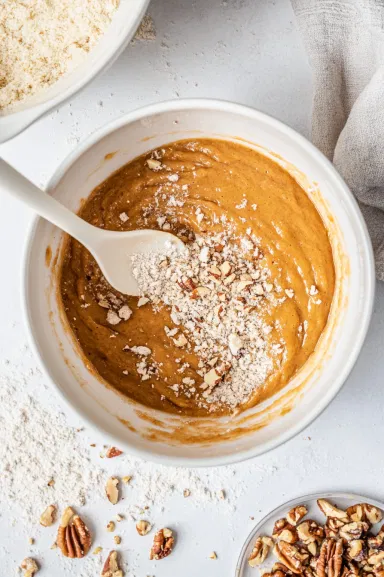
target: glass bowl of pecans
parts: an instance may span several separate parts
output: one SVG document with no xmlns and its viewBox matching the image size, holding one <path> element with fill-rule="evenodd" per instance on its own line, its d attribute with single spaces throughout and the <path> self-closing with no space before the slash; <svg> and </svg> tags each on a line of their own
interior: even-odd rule
<svg viewBox="0 0 384 577">
<path fill-rule="evenodd" d="M 294 577 L 298 575 L 305 577 L 384 577 L 384 504 L 363 496 L 345 493 L 325 493 L 309 495 L 294 499 L 276 508 L 260 521 L 249 535 L 242 549 L 236 569 L 236 577 L 256 577 L 263 575 L 267 577 Z"/>
</svg>

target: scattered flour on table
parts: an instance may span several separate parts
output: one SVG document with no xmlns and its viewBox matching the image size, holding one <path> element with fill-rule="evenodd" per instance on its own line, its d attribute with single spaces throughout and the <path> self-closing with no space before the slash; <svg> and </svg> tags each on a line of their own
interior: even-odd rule
<svg viewBox="0 0 384 577">
<path fill-rule="evenodd" d="M 91 464 L 88 451 L 84 449 L 76 429 L 67 426 L 65 417 L 63 413 L 48 412 L 28 394 L 24 394 L 20 402 L 15 403 L 20 385 L 17 381 L 5 379 L 0 375 L 0 429 L 1 433 L 0 454 L 0 474 L 2 490 L 0 494 L 0 502 L 6 499 L 18 508 L 22 517 L 28 525 L 36 525 L 41 514 L 49 504 L 54 503 L 60 508 L 70 504 L 76 507 L 85 504 L 88 495 L 100 490 L 101 483 L 103 478 L 102 469 Z M 50 480 L 55 481 L 52 486 L 47 485 Z"/>
</svg>

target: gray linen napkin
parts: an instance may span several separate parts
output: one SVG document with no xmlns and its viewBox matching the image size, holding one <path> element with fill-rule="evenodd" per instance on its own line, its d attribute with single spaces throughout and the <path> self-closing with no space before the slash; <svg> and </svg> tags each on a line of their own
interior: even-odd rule
<svg viewBox="0 0 384 577">
<path fill-rule="evenodd" d="M 369 228 L 375 253 L 377 278 L 384 281 L 384 0 L 291 0 L 311 63 L 314 76 L 314 89 L 312 135 L 313 142 L 334 164 L 357 198 Z"/>
</svg>

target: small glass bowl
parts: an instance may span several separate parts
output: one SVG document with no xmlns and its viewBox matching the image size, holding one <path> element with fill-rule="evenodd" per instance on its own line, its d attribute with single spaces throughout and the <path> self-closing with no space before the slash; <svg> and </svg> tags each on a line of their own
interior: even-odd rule
<svg viewBox="0 0 384 577">
<path fill-rule="evenodd" d="M 290 509 L 301 504 L 305 504 L 309 510 L 306 518 L 314 520 L 324 524 L 324 516 L 319 509 L 317 505 L 317 499 L 322 498 L 327 499 L 337 506 L 344 510 L 352 505 L 360 503 L 369 503 L 379 508 L 384 511 L 384 504 L 376 500 L 363 496 L 351 493 L 328 492 L 330 493 L 320 493 L 307 495 L 288 501 L 276 508 L 264 517 L 255 527 L 251 532 L 243 545 L 236 568 L 235 577 L 259 577 L 258 569 L 262 570 L 271 567 L 273 563 L 270 558 L 263 564 L 256 568 L 249 567 L 248 559 L 253 547 L 256 538 L 261 535 L 272 535 L 274 525 L 277 520 L 285 516 Z"/>
</svg>

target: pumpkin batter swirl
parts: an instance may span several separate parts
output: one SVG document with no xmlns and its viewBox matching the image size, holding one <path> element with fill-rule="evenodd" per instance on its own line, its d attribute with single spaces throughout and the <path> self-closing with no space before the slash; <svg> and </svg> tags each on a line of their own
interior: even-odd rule
<svg viewBox="0 0 384 577">
<path fill-rule="evenodd" d="M 94 190 L 80 211 L 80 216 L 95 226 L 112 230 L 131 230 L 142 228 L 169 230 L 191 245 L 201 238 L 225 238 L 224 245 L 236 243 L 244 248 L 232 262 L 237 289 L 247 291 L 237 299 L 251 310 L 250 299 L 254 297 L 261 331 L 266 326 L 263 349 L 271 361 L 263 378 L 247 389 L 247 396 L 238 401 L 237 410 L 255 405 L 284 387 L 312 354 L 327 322 L 334 292 L 335 274 L 331 245 L 325 225 L 310 198 L 291 175 L 271 159 L 241 144 L 220 140 L 199 139 L 176 142 L 137 158 L 120 169 Z M 69 239 L 63 260 L 60 281 L 62 303 L 69 324 L 85 357 L 107 384 L 138 403 L 168 412 L 197 416 L 227 413 L 234 409 L 237 401 L 220 402 L 221 395 L 214 394 L 215 383 L 205 395 L 208 369 L 195 347 L 193 329 L 176 324 L 175 311 L 157 296 L 155 300 L 148 294 L 140 299 L 120 294 L 109 286 L 93 258 L 77 241 Z M 219 243 L 207 251 L 219 266 L 224 266 L 223 245 Z M 223 292 L 230 292 L 219 272 L 209 288 L 224 286 Z M 232 383 L 227 363 L 226 372 L 221 374 L 220 388 Z M 240 364 L 242 352 L 239 344 L 232 352 Z M 250 274 L 245 269 L 252 260 L 257 262 L 257 270 L 249 267 Z M 216 263 L 204 262 L 198 266 L 208 269 Z M 243 285 L 248 275 L 254 284 Z M 188 343 L 178 339 L 184 334 Z M 203 290 L 199 298 L 207 297 Z M 237 340 L 232 336 L 232 348 Z"/>
</svg>

